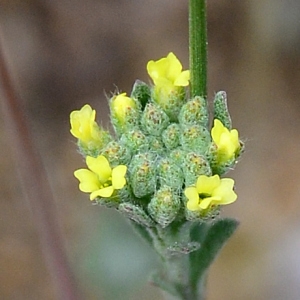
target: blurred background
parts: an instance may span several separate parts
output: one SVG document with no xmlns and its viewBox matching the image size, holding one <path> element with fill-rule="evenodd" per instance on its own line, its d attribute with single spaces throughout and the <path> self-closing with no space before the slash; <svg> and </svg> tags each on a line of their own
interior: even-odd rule
<svg viewBox="0 0 300 300">
<path fill-rule="evenodd" d="M 117 299 L 164 299 L 159 291 L 146 281 L 157 263 L 155 255 L 134 233 L 124 218 L 113 211 L 91 205 L 87 195 L 79 192 L 77 180 L 73 176 L 73 171 L 84 166 L 82 158 L 77 152 L 75 140 L 69 133 L 69 113 L 87 103 L 97 110 L 97 121 L 109 129 L 106 94 L 117 89 L 129 93 L 135 80 L 139 79 L 150 82 L 146 72 L 146 63 L 151 59 L 157 60 L 173 50 L 187 70 L 188 66 L 188 1 L 174 0 L 127 1 L 123 0 L 8 0 L 0 0 L 0 24 L 9 65 L 17 89 L 23 100 L 23 107 L 30 120 L 36 144 L 43 158 L 55 197 L 69 261 L 85 299 Z M 209 99 L 219 90 L 227 91 L 233 123 L 246 143 L 246 151 L 235 171 L 229 174 L 235 178 L 238 202 L 223 209 L 223 215 L 238 218 L 242 224 L 211 268 L 208 285 L 208 300 L 283 300 L 296 300 L 300 298 L 300 80 L 300 2 L 296 0 L 257 0 L 241 1 L 209 0 L 208 5 L 209 66 Z M 54 289 L 43 259 L 35 226 L 29 209 L 22 195 L 16 167 L 0 112 L 0 177 L 0 299 L 46 299 L 55 299 Z"/>
</svg>

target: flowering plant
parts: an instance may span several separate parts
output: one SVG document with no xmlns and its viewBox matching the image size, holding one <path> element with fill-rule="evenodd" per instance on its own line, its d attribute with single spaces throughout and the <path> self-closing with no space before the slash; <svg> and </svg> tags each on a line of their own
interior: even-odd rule
<svg viewBox="0 0 300 300">
<path fill-rule="evenodd" d="M 238 199 L 234 189 L 234 179 L 220 177 L 233 168 L 243 149 L 237 130 L 231 128 L 231 121 L 226 102 L 226 94 L 222 92 L 217 93 L 214 100 L 213 127 L 209 126 L 209 112 L 205 98 L 199 96 L 189 97 L 189 89 L 190 71 L 182 71 L 182 65 L 172 52 L 158 61 L 149 61 L 146 68 L 154 84 L 150 85 L 137 80 L 129 97 L 124 93 L 116 94 L 109 101 L 111 120 L 115 134 L 110 134 L 95 122 L 95 111 L 87 104 L 77 111 L 70 114 L 71 132 L 78 140 L 79 151 L 85 156 L 88 169 L 78 169 L 74 174 L 79 181 L 79 190 L 90 194 L 90 200 L 98 204 L 113 207 L 130 219 L 137 230 L 158 253 L 168 267 L 154 276 L 153 281 L 162 288 L 184 299 L 196 299 L 202 293 L 199 284 L 204 280 L 207 269 L 223 244 L 235 229 L 237 222 L 230 219 L 215 219 L 219 214 L 221 205 L 227 205 Z M 205 247 L 210 247 L 211 253 L 205 255 Z"/>
</svg>

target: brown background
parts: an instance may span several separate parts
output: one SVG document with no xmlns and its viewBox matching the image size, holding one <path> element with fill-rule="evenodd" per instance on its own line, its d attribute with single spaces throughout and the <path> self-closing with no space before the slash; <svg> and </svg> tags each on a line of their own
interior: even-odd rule
<svg viewBox="0 0 300 300">
<path fill-rule="evenodd" d="M 77 182 L 71 173 L 84 165 L 82 159 L 76 152 L 75 141 L 69 133 L 69 112 L 89 102 L 98 112 L 98 122 L 109 127 L 107 117 L 108 109 L 105 94 L 116 89 L 129 93 L 136 78 L 149 82 L 145 67 L 148 60 L 160 58 L 172 50 L 188 69 L 188 1 L 174 0 L 127 1 L 123 0 L 54 0 L 50 1 L 26 0 L 0 0 L 0 23 L 10 68 L 27 114 L 30 119 L 35 141 L 43 158 L 55 196 L 69 259 L 85 299 L 163 299 L 158 290 L 147 283 L 147 277 L 156 263 L 154 254 L 134 235 L 121 216 L 113 212 L 91 205 L 86 195 L 78 191 Z M 236 181 L 236 188 L 239 198 L 235 204 L 225 208 L 223 214 L 238 218 L 242 225 L 211 268 L 208 287 L 208 300 L 265 300 L 300 299 L 300 168 L 300 101 L 300 2 L 296 0 L 258 0 L 240 1 L 210 0 L 208 4 L 209 62 L 209 97 L 219 90 L 227 90 L 234 126 L 246 142 L 246 151 L 235 171 L 230 174 Z M 0 299 L 55 299 L 52 283 L 45 266 L 31 214 L 23 197 L 7 134 L 1 116 L 0 123 L 1 163 L 0 234 Z"/>
</svg>

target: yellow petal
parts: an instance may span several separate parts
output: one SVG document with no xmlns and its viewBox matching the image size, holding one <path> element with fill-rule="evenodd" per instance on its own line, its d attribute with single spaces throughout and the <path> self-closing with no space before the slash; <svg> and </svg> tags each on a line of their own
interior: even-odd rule
<svg viewBox="0 0 300 300">
<path fill-rule="evenodd" d="M 101 155 L 96 158 L 89 156 L 86 157 L 86 163 L 89 169 L 95 173 L 97 174 L 98 178 L 101 183 L 104 183 L 109 180 L 110 176 L 111 178 L 112 171 L 108 161 L 105 157 Z"/>
<path fill-rule="evenodd" d="M 125 175 L 127 170 L 127 167 L 124 165 L 120 165 L 116 167 L 112 170 L 112 184 L 114 189 L 119 189 L 123 188 L 126 183 Z"/>
<path fill-rule="evenodd" d="M 187 86 L 189 85 L 190 75 L 190 71 L 188 70 L 181 72 L 174 82 L 174 85 L 177 86 Z"/>
<path fill-rule="evenodd" d="M 187 187 L 184 192 L 184 193 L 188 200 L 187 204 L 187 208 L 192 211 L 200 210 L 199 209 L 199 205 L 198 207 L 199 201 L 199 196 L 196 188 L 192 186 L 191 187 Z"/>
<path fill-rule="evenodd" d="M 94 173 L 89 170 L 85 169 L 79 169 L 74 172 L 74 176 L 80 181 L 79 188 L 82 192 L 92 192 L 100 188 L 99 182 L 97 177 Z"/>
<path fill-rule="evenodd" d="M 214 197 L 208 197 L 202 200 L 200 200 L 199 208 L 200 207 L 202 209 L 207 209 L 210 205 L 220 202 L 221 198 L 221 197 L 216 196 Z"/>
<path fill-rule="evenodd" d="M 170 52 L 166 58 L 166 68 L 165 73 L 167 78 L 168 78 L 174 85 L 175 81 L 181 73 L 182 69 L 182 66 L 180 62 L 175 55 L 171 52 Z"/>
<path fill-rule="evenodd" d="M 99 197 L 108 198 L 112 195 L 114 190 L 112 186 L 108 186 L 110 187 L 103 188 L 93 192 L 90 196 L 90 200 L 94 200 L 95 198 L 99 196 Z"/>
<path fill-rule="evenodd" d="M 225 133 L 227 132 L 229 133 L 228 129 L 225 127 L 224 126 L 220 120 L 216 119 L 214 119 L 214 125 L 211 131 L 211 135 L 214 142 L 218 145 L 220 140 L 221 135 L 225 132 Z"/>
<path fill-rule="evenodd" d="M 206 194 L 211 195 L 214 189 L 218 187 L 220 184 L 220 178 L 218 175 L 210 176 L 202 175 L 198 177 L 196 185 L 197 190 L 198 194 Z"/>
<path fill-rule="evenodd" d="M 220 202 L 217 204 L 221 204 L 224 205 L 232 203 L 237 199 L 237 195 L 234 191 L 233 188 L 234 184 L 234 180 L 229 178 L 223 178 L 219 187 L 214 190 L 213 195 L 213 196 L 217 196 L 217 195 L 221 197 Z"/>
</svg>

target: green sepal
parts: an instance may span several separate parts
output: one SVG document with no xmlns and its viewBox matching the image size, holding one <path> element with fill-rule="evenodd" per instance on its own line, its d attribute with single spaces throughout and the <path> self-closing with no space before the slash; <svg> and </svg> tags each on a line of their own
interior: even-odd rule
<svg viewBox="0 0 300 300">
<path fill-rule="evenodd" d="M 147 84 L 140 80 L 136 80 L 133 86 L 133 88 L 131 94 L 131 98 L 134 98 L 140 102 L 142 109 L 143 109 L 150 100 L 151 98 L 151 90 L 149 86 Z"/>
<path fill-rule="evenodd" d="M 227 96 L 226 92 L 222 91 L 221 91 L 217 93 L 216 93 L 213 104 L 214 114 L 214 119 L 216 119 L 220 120 L 227 129 L 231 130 L 232 128 L 232 124 L 230 115 L 228 110 L 227 103 Z"/>
</svg>

